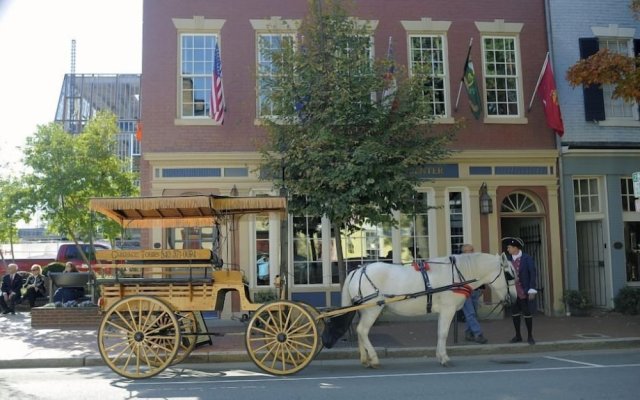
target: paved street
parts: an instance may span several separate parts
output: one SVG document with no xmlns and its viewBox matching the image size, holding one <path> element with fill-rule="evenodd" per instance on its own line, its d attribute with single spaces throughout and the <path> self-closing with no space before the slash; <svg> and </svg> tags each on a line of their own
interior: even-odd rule
<svg viewBox="0 0 640 400">
<path fill-rule="evenodd" d="M 386 359 L 383 368 L 376 370 L 362 368 L 356 360 L 318 360 L 298 374 L 282 378 L 263 374 L 251 363 L 186 364 L 171 368 L 155 378 L 134 381 L 123 379 L 104 367 L 100 367 L 0 370 L 0 392 L 4 398 L 56 400 L 61 399 L 221 399 L 259 398 L 267 400 L 298 399 L 308 400 L 333 398 L 346 399 L 402 399 L 437 398 L 456 399 L 471 398 L 475 400 L 492 399 L 563 400 L 613 398 L 617 400 L 637 399 L 638 383 L 637 377 L 640 373 L 640 349 L 619 351 L 586 351 L 459 357 L 450 368 L 442 368 L 432 358 Z"/>
</svg>

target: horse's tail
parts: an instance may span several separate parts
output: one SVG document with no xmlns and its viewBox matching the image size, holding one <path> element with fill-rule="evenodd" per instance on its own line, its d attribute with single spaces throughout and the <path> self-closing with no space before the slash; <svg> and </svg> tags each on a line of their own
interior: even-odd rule
<svg viewBox="0 0 640 400">
<path fill-rule="evenodd" d="M 360 269 L 356 269 L 347 274 L 342 290 L 342 301 L 341 303 L 342 307 L 352 306 L 352 298 L 349 289 L 350 283 L 353 277 L 353 275 Z"/>
</svg>

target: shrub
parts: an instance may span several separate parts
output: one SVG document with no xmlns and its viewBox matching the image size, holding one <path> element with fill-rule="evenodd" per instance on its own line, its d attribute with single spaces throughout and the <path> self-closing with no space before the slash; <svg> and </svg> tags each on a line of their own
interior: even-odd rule
<svg viewBox="0 0 640 400">
<path fill-rule="evenodd" d="M 65 264 L 60 262 L 53 262 L 46 265 L 43 269 L 43 275 L 48 276 L 49 271 L 50 272 L 64 272 L 65 268 Z"/>
<path fill-rule="evenodd" d="M 564 291 L 563 300 L 570 308 L 577 309 L 585 310 L 591 308 L 592 305 L 588 296 L 586 292 L 581 291 L 577 290 L 568 289 Z"/>
<path fill-rule="evenodd" d="M 618 293 L 614 299 L 615 310 L 623 314 L 631 315 L 635 315 L 640 313 L 640 288 L 625 286 Z"/>
</svg>

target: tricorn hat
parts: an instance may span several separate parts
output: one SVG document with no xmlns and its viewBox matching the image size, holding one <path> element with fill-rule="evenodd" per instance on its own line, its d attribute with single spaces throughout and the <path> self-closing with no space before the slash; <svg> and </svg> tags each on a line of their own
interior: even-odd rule
<svg viewBox="0 0 640 400">
<path fill-rule="evenodd" d="M 502 241 L 504 246 L 514 246 L 520 248 L 518 249 L 522 249 L 524 246 L 522 239 L 515 237 L 506 237 L 502 239 Z"/>
</svg>

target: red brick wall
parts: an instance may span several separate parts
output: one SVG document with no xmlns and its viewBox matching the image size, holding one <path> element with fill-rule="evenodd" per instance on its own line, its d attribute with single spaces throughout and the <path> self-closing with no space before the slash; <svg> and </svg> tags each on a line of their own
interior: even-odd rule
<svg viewBox="0 0 640 400">
<path fill-rule="evenodd" d="M 102 319 L 102 315 L 97 307 L 77 308 L 50 308 L 36 307 L 31 310 L 31 324 L 33 329 L 98 329 L 100 322 Z"/>
</svg>

